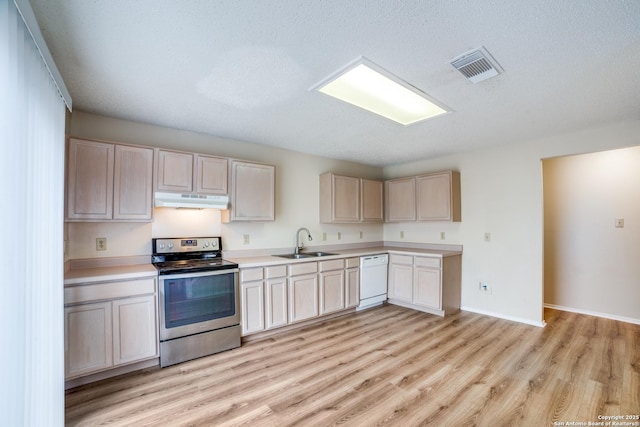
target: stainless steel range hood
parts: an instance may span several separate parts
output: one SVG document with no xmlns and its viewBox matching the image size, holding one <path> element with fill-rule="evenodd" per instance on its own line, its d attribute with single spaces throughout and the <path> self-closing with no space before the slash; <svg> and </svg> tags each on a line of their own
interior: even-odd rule
<svg viewBox="0 0 640 427">
<path fill-rule="evenodd" d="M 228 209 L 229 201 L 229 196 L 210 195 L 186 193 L 187 194 L 176 193 L 156 192 L 154 200 L 155 207 L 189 208 L 196 209 L 217 209 L 224 210 Z"/>
</svg>

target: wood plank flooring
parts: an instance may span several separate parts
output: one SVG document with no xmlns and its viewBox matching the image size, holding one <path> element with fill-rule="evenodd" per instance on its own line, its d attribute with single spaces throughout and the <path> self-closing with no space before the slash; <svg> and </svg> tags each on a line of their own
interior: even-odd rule
<svg viewBox="0 0 640 427">
<path fill-rule="evenodd" d="M 551 426 L 569 422 L 599 422 L 598 415 L 640 415 L 640 326 L 611 320 L 552 310 L 546 312 L 547 327 L 540 328 L 466 312 L 443 318 L 391 305 L 378 308 L 344 316 L 307 327 L 246 343 L 240 348 L 163 369 L 153 368 L 69 390 L 66 395 L 66 423 L 70 426 L 126 425 L 143 426 L 369 426 L 398 425 L 405 427 L 424 425 L 447 426 Z"/>
</svg>

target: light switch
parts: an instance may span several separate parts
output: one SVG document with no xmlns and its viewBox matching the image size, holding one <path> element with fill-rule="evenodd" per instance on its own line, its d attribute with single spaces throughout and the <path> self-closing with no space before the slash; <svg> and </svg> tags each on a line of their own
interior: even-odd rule
<svg viewBox="0 0 640 427">
<path fill-rule="evenodd" d="M 624 228 L 624 218 L 616 218 L 615 221 L 615 227 L 618 228 Z"/>
</svg>

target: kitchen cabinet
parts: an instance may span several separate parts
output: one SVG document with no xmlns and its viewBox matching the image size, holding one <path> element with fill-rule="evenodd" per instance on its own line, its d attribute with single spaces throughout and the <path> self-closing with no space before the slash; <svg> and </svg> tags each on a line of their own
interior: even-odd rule
<svg viewBox="0 0 640 427">
<path fill-rule="evenodd" d="M 311 263 L 292 264 L 288 266 L 288 281 L 289 323 L 293 323 L 313 318 L 319 316 L 318 297 L 318 285 L 317 262 L 309 262 Z"/>
<path fill-rule="evenodd" d="M 153 150 L 149 148 L 69 138 L 68 147 L 67 182 L 67 221 L 150 221 L 152 209 L 152 192 Z"/>
<path fill-rule="evenodd" d="M 319 314 L 322 315 L 345 309 L 345 280 L 344 259 L 335 259 L 337 260 L 323 261 L 319 262 L 319 268 L 320 272 L 319 299 L 320 303 Z"/>
<path fill-rule="evenodd" d="M 443 257 L 415 256 L 390 253 L 389 276 L 388 303 L 396 304 L 442 316 L 458 311 L 460 306 L 461 290 L 461 255 Z"/>
<path fill-rule="evenodd" d="M 416 220 L 416 182 L 415 177 L 410 177 L 385 181 L 385 222 L 407 222 Z"/>
<path fill-rule="evenodd" d="M 264 293 L 263 268 L 254 268 L 252 269 L 246 269 L 241 272 L 241 282 L 240 286 L 241 298 L 241 319 L 242 335 L 265 330 L 264 299 Z"/>
<path fill-rule="evenodd" d="M 409 303 L 413 301 L 413 256 L 397 255 L 390 255 L 388 282 L 388 298 L 403 301 Z"/>
<path fill-rule="evenodd" d="M 352 308 L 358 306 L 360 301 L 360 278 L 359 257 L 347 258 L 345 263 L 346 267 L 345 272 L 345 308 Z"/>
<path fill-rule="evenodd" d="M 166 192 L 191 193 L 221 195 L 228 194 L 228 159 L 200 154 L 160 149 L 157 151 L 156 182 L 156 190 Z"/>
<path fill-rule="evenodd" d="M 338 175 L 333 173 L 320 174 L 320 223 L 327 223 L 382 222 L 383 218 L 383 182 L 354 177 Z"/>
<path fill-rule="evenodd" d="M 157 294 L 155 277 L 90 284 L 84 284 L 64 288 L 65 314 L 64 322 L 65 332 L 65 378 L 70 379 L 153 358 L 158 357 Z"/>
<path fill-rule="evenodd" d="M 275 221 L 275 166 L 234 160 L 231 164 L 231 207 L 223 217 L 223 222 L 236 221 Z"/>
<path fill-rule="evenodd" d="M 411 177 L 402 178 L 385 181 L 385 222 L 438 221 L 461 222 L 460 173 L 453 171 L 440 172 Z"/>
<path fill-rule="evenodd" d="M 366 179 L 360 179 L 361 191 L 361 215 L 360 217 L 362 222 L 383 222 L 384 218 L 384 184 L 382 181 L 378 181 Z"/>
<path fill-rule="evenodd" d="M 417 221 L 445 221 L 460 222 L 461 218 L 460 176 L 459 172 L 449 171 L 429 174 L 416 177 Z"/>
<path fill-rule="evenodd" d="M 288 309 L 287 305 L 288 301 L 287 282 L 286 274 L 287 268 L 283 265 L 275 266 L 265 267 L 266 279 L 265 284 L 266 328 L 269 329 L 287 325 L 288 321 Z"/>
<path fill-rule="evenodd" d="M 110 301 L 101 303 L 87 304 L 65 307 L 64 311 L 65 339 L 64 345 L 65 351 L 65 378 L 75 377 L 110 368 L 113 364 L 111 306 Z"/>
<path fill-rule="evenodd" d="M 113 343 L 113 362 L 115 366 L 157 356 L 156 311 L 156 297 L 152 295 L 138 297 L 120 299 L 112 301 Z"/>
</svg>

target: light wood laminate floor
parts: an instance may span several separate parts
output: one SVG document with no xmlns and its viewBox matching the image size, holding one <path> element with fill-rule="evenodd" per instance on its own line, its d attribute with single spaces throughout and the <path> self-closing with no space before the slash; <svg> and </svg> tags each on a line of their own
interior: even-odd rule
<svg viewBox="0 0 640 427">
<path fill-rule="evenodd" d="M 599 422 L 598 416 L 640 414 L 640 326 L 611 320 L 552 310 L 546 312 L 547 327 L 541 328 L 466 312 L 443 318 L 391 305 L 387 305 L 248 343 L 237 349 L 162 369 L 153 368 L 69 390 L 66 395 L 66 425 L 203 426 L 221 425 L 274 426 L 363 426 L 398 425 L 406 427 L 422 425 L 445 426 L 550 426 L 570 422 Z"/>
</svg>

